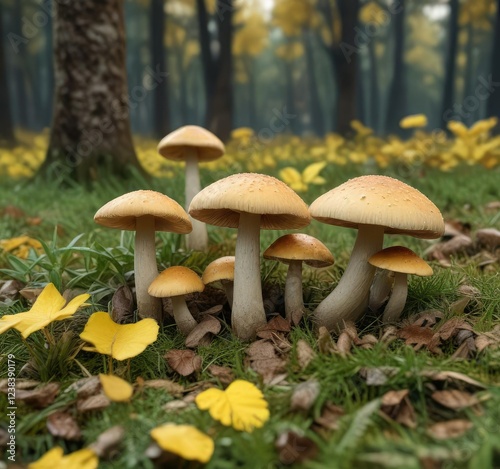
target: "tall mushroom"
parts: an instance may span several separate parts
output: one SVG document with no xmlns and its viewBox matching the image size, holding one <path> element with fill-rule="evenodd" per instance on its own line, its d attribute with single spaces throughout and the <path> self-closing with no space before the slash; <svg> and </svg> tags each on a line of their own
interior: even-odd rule
<svg viewBox="0 0 500 469">
<path fill-rule="evenodd" d="M 368 262 L 379 269 L 383 269 L 394 272 L 394 283 L 389 300 L 384 310 L 382 319 L 384 323 L 394 322 L 398 320 L 406 302 L 408 290 L 407 279 L 408 274 L 413 274 L 421 276 L 429 276 L 433 274 L 432 268 L 414 252 L 406 247 L 398 246 L 394 246 L 382 250 L 376 253 L 369 258 Z"/>
<path fill-rule="evenodd" d="M 334 260 L 333 256 L 326 246 L 319 240 L 307 234 L 288 234 L 279 238 L 271 244 L 263 254 L 263 258 L 280 261 L 288 265 L 287 277 L 285 287 L 285 306 L 286 318 L 295 324 L 299 324 L 304 312 L 302 280 L 302 263 L 317 268 L 326 267 L 333 264 Z"/>
<path fill-rule="evenodd" d="M 160 300 L 149 295 L 147 290 L 150 284 L 158 274 L 156 260 L 155 231 L 163 231 L 186 234 L 192 230 L 192 225 L 186 212 L 176 201 L 161 193 L 148 190 L 139 190 L 122 195 L 112 200 L 99 209 L 94 216 L 94 221 L 99 224 L 111 228 L 135 231 L 134 270 L 138 311 L 140 317 L 150 317 L 162 323 L 162 305 Z"/>
<path fill-rule="evenodd" d="M 199 276 L 192 270 L 186 267 L 180 266 L 174 266 L 166 269 L 157 276 L 151 283 L 149 287 L 148 292 L 151 296 L 159 298 L 171 297 L 174 318 L 179 330 L 183 335 L 187 335 L 193 330 L 197 323 L 187 306 L 184 295 L 196 292 L 202 292 L 205 286 Z"/>
<path fill-rule="evenodd" d="M 391 177 L 375 175 L 369 175 L 351 179 L 316 199 L 310 206 L 310 212 L 313 218 L 324 223 L 358 229 L 358 235 L 347 267 L 336 288 L 319 304 L 314 313 L 315 320 L 318 326 L 325 326 L 330 330 L 339 329 L 346 320 L 356 321 L 365 311 L 370 287 L 376 269 L 368 263 L 368 258 L 383 248 L 383 234 L 404 234 L 420 238 L 431 239 L 440 237 L 444 231 L 444 221 L 438 208 L 424 195 L 416 189 Z"/>
<path fill-rule="evenodd" d="M 223 286 L 229 306 L 232 307 L 233 299 L 234 268 L 235 260 L 235 256 L 225 256 L 215 260 L 208 265 L 205 269 L 202 276 L 202 280 L 205 285 L 219 281 Z"/>
<path fill-rule="evenodd" d="M 310 217 L 307 206 L 297 194 L 285 184 L 277 179 L 267 175 L 251 173 L 243 173 L 229 176 L 210 185 L 195 196 L 189 208 L 189 212 L 192 217 L 212 225 L 238 229 L 235 252 L 234 285 L 232 312 L 232 326 L 235 333 L 240 339 L 248 340 L 254 337 L 258 327 L 264 325 L 266 321 L 262 297 L 260 270 L 260 229 L 295 229 L 309 225 Z"/>
<path fill-rule="evenodd" d="M 166 136 L 161 140 L 158 146 L 158 150 L 159 154 L 168 159 L 176 161 L 185 161 L 185 206 L 187 211 L 194 196 L 199 192 L 201 187 L 200 182 L 198 163 L 213 161 L 219 158 L 224 154 L 225 150 L 224 144 L 213 134 L 209 131 L 201 127 L 193 125 L 188 125 L 179 128 Z M 206 250 L 208 243 L 208 237 L 206 227 L 204 224 L 196 220 L 191 220 L 193 227 L 192 233 L 187 237 L 187 248 L 195 250 Z"/>
</svg>

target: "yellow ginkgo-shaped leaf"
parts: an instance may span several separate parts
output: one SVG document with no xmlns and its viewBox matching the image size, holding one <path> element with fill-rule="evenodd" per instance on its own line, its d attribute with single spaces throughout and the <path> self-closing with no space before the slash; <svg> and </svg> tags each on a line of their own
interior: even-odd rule
<svg viewBox="0 0 500 469">
<path fill-rule="evenodd" d="M 150 433 L 152 437 L 162 449 L 179 456 L 186 460 L 195 460 L 206 464 L 211 458 L 214 451 L 214 443 L 212 438 L 190 425 L 180 425 L 169 423 L 152 429 Z"/>
<path fill-rule="evenodd" d="M 119 377 L 114 375 L 99 374 L 99 378 L 105 395 L 113 402 L 129 402 L 133 394 L 133 388 L 131 384 Z"/>
<path fill-rule="evenodd" d="M 47 452 L 38 460 L 28 465 L 28 469 L 94 469 L 98 467 L 99 460 L 96 454 L 91 449 L 85 448 L 69 454 L 65 456 L 61 447 L 55 447 Z"/>
<path fill-rule="evenodd" d="M 3 316 L 0 320 L 0 334 L 10 329 L 14 328 L 21 332 L 23 337 L 26 338 L 32 333 L 45 327 L 52 322 L 66 319 L 73 315 L 84 303 L 91 295 L 85 294 L 79 295 L 73 299 L 66 305 L 66 301 L 53 284 L 49 283 L 42 291 L 30 310 L 26 312 Z"/>
<path fill-rule="evenodd" d="M 423 114 L 417 114 L 415 115 L 411 115 L 407 116 L 402 119 L 401 120 L 399 124 L 401 128 L 406 129 L 423 127 L 427 126 L 428 122 L 427 117 Z"/>
<path fill-rule="evenodd" d="M 214 388 L 209 389 L 201 393 L 196 397 L 195 402 L 199 409 L 204 410 L 208 410 L 212 418 L 220 422 L 226 426 L 231 426 L 237 430 L 250 432 L 255 428 L 261 428 L 268 419 L 270 415 L 267 402 L 262 393 L 256 386 L 249 382 L 242 380 L 235 380 L 229 385 L 225 391 Z"/>
<path fill-rule="evenodd" d="M 322 162 L 313 163 L 306 167 L 303 171 L 302 175 L 302 179 L 305 184 L 322 184 L 326 182 L 324 178 L 320 177 L 319 174 L 324 167 L 326 166 L 326 162 L 322 161 Z"/>
<path fill-rule="evenodd" d="M 295 168 L 291 167 L 287 167 L 280 170 L 279 175 L 282 181 L 284 182 L 295 191 L 299 192 L 307 190 L 307 185 L 304 184 L 302 180 L 302 175 Z"/>
<path fill-rule="evenodd" d="M 91 315 L 83 331 L 80 335 L 81 339 L 93 344 L 94 348 L 87 348 L 84 350 L 94 351 L 102 354 L 109 355 L 118 360 L 124 360 L 138 355 L 143 352 L 147 346 L 156 341 L 158 333 L 159 327 L 156 321 L 150 318 L 145 318 L 134 324 L 118 324 L 113 321 L 108 313 L 104 312 L 98 312 Z"/>
</svg>

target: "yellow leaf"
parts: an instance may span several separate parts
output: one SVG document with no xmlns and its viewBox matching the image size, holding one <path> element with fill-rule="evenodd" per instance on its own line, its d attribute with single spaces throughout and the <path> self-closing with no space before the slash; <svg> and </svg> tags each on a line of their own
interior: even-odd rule
<svg viewBox="0 0 500 469">
<path fill-rule="evenodd" d="M 312 184 L 319 185 L 326 184 L 326 179 L 320 176 L 318 176 L 309 182 Z"/>
<path fill-rule="evenodd" d="M 210 459 L 214 451 L 214 443 L 212 438 L 190 425 L 180 425 L 169 423 L 152 429 L 150 433 L 152 437 L 162 449 L 179 456 L 186 460 L 195 460 L 206 464 Z"/>
<path fill-rule="evenodd" d="M 305 168 L 302 174 L 302 179 L 305 184 L 308 184 L 312 182 L 319 174 L 321 170 L 325 167 L 327 163 L 323 161 L 324 162 L 319 162 L 311 164 Z"/>
<path fill-rule="evenodd" d="M 99 460 L 96 454 L 90 449 L 86 448 L 64 456 L 62 447 L 55 447 L 47 452 L 38 460 L 28 465 L 28 469 L 94 469 L 98 467 Z"/>
<path fill-rule="evenodd" d="M 249 382 L 242 380 L 236 380 L 230 384 L 225 391 L 213 388 L 207 390 L 199 394 L 195 399 L 198 408 L 202 410 L 208 410 L 212 417 L 226 426 L 231 426 L 237 430 L 250 432 L 255 428 L 262 427 L 269 418 L 270 414 L 268 408 L 268 404 L 264 398 L 262 393 L 256 386 Z"/>
<path fill-rule="evenodd" d="M 117 376 L 113 375 L 99 374 L 99 378 L 105 395 L 113 402 L 127 402 L 131 399 L 133 392 L 133 388 L 131 384 Z"/>
<path fill-rule="evenodd" d="M 301 175 L 295 168 L 291 167 L 287 167 L 282 169 L 279 173 L 281 180 L 290 186 L 293 184 L 301 183 L 302 181 L 302 177 Z"/>
<path fill-rule="evenodd" d="M 415 114 L 417 115 L 413 115 L 407 116 L 402 119 L 401 120 L 399 124 L 401 128 L 405 129 L 423 127 L 427 126 L 428 122 L 427 117 L 423 114 Z"/>
<path fill-rule="evenodd" d="M 81 307 L 91 295 L 85 294 L 79 295 L 72 300 L 64 307 L 66 301 L 51 282 L 42 291 L 30 310 L 26 312 L 3 316 L 0 320 L 0 334 L 13 327 L 22 333 L 22 337 L 26 338 L 32 333 L 45 327 L 53 321 L 66 319 L 74 314 L 79 307 Z"/>
<path fill-rule="evenodd" d="M 150 318 L 143 319 L 136 323 L 132 324 L 118 324 L 113 321 L 107 312 L 98 312 L 91 315 L 83 331 L 80 335 L 81 339 L 92 344 L 97 352 L 102 354 L 109 355 L 118 360 L 124 360 L 128 358 L 134 357 L 142 353 L 147 346 L 156 341 L 158 333 L 159 327 L 156 321 Z"/>
</svg>

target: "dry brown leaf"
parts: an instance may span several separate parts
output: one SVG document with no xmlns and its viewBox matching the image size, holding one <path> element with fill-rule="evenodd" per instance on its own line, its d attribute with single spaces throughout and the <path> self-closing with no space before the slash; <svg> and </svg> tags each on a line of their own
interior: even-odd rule
<svg viewBox="0 0 500 469">
<path fill-rule="evenodd" d="M 261 327 L 257 330 L 257 337 L 264 339 L 271 339 L 275 334 L 280 332 L 285 333 L 290 331 L 291 327 L 290 322 L 278 314 L 265 325 Z"/>
<path fill-rule="evenodd" d="M 456 360 L 463 359 L 467 359 L 472 356 L 477 350 L 475 343 L 474 337 L 467 337 L 461 344 L 453 354 L 450 358 Z M 463 332 L 470 332 L 468 331 L 460 331 Z"/>
<path fill-rule="evenodd" d="M 280 462 L 285 465 L 299 464 L 307 460 L 312 459 L 317 455 L 318 449 L 316 444 L 309 438 L 290 431 L 280 434 L 275 442 L 275 446 L 278 451 Z"/>
<path fill-rule="evenodd" d="M 35 302 L 38 297 L 41 293 L 43 289 L 41 288 L 28 288 L 26 287 L 19 291 L 20 295 L 22 296 L 26 299 L 31 303 Z"/>
<path fill-rule="evenodd" d="M 433 326 L 442 319 L 444 315 L 442 311 L 435 309 L 430 309 L 421 312 L 411 318 L 412 325 L 424 327 L 424 326 L 429 327 Z"/>
<path fill-rule="evenodd" d="M 481 291 L 477 288 L 473 286 L 466 284 L 461 284 L 457 290 L 457 293 L 462 296 L 466 296 L 472 298 L 479 298 L 481 295 Z"/>
<path fill-rule="evenodd" d="M 286 367 L 286 363 L 285 360 L 277 355 L 275 347 L 269 342 L 265 340 L 259 340 L 252 343 L 248 348 L 246 352 L 251 368 L 262 376 L 267 385 L 275 376 L 284 372 Z"/>
<path fill-rule="evenodd" d="M 0 300 L 7 300 L 5 299 L 15 300 L 19 295 L 21 290 L 25 287 L 25 284 L 17 280 L 8 280 L 1 283 L 0 292 Z"/>
<path fill-rule="evenodd" d="M 182 350 L 172 349 L 165 354 L 165 357 L 169 366 L 178 373 L 183 376 L 187 376 L 201 369 L 202 361 L 201 357 L 196 354 L 193 350 Z"/>
<path fill-rule="evenodd" d="M 320 354 L 329 354 L 333 353 L 336 349 L 334 342 L 331 335 L 325 326 L 321 326 L 318 330 L 318 349 Z"/>
<path fill-rule="evenodd" d="M 475 339 L 475 345 L 479 353 L 491 345 L 493 345 L 495 342 L 490 338 L 484 334 L 479 334 Z"/>
<path fill-rule="evenodd" d="M 382 396 L 381 401 L 381 406 L 388 406 L 392 407 L 400 404 L 403 399 L 409 394 L 409 389 L 404 389 L 402 390 L 392 390 L 387 392 Z"/>
<path fill-rule="evenodd" d="M 474 426 L 471 421 L 463 419 L 448 420 L 450 421 L 439 422 L 432 425 L 427 429 L 428 434 L 432 437 L 439 440 L 443 440 L 452 438 L 456 438 L 462 435 Z"/>
<path fill-rule="evenodd" d="M 419 350 L 424 346 L 430 351 L 434 353 L 441 353 L 438 347 L 440 342 L 440 336 L 428 327 L 421 327 L 414 325 L 408 325 L 400 330 L 398 334 L 399 337 L 405 339 L 405 344 L 413 346 L 415 350 Z"/>
<path fill-rule="evenodd" d="M 345 357 L 351 354 L 350 353 L 352 346 L 353 340 L 348 332 L 344 331 L 339 335 L 339 337 L 337 341 L 337 350 L 340 355 L 344 357 Z"/>
<path fill-rule="evenodd" d="M 113 295 L 112 300 L 112 304 L 111 317 L 114 322 L 121 324 L 129 323 L 133 322 L 134 318 L 134 299 L 132 291 L 128 285 L 122 285 L 117 289 Z"/>
<path fill-rule="evenodd" d="M 398 374 L 400 370 L 398 367 L 382 366 L 380 367 L 364 367 L 359 370 L 360 376 L 364 378 L 368 386 L 378 386 L 383 385 L 387 383 L 388 379 Z"/>
<path fill-rule="evenodd" d="M 447 381 L 451 383 L 457 384 L 457 382 L 461 383 L 465 383 L 478 388 L 486 389 L 486 386 L 482 383 L 462 373 L 453 371 L 442 371 L 424 370 L 421 372 L 421 376 L 429 378 L 434 381 Z"/>
<path fill-rule="evenodd" d="M 409 398 L 409 391 L 405 388 L 404 390 L 390 391 L 383 395 L 381 402 L 381 411 L 394 421 L 409 428 L 416 428 L 417 424 L 415 411 Z"/>
<path fill-rule="evenodd" d="M 60 388 L 59 383 L 47 383 L 35 389 L 29 390 L 16 390 L 16 400 L 22 401 L 29 405 L 38 409 L 43 409 L 49 406 L 55 399 L 59 392 Z"/>
<path fill-rule="evenodd" d="M 339 427 L 339 421 L 341 417 L 345 414 L 344 409 L 330 402 L 327 402 L 324 406 L 322 410 L 321 415 L 314 420 L 316 426 L 328 430 L 337 430 Z M 319 428 L 314 428 L 317 430 Z"/>
<path fill-rule="evenodd" d="M 496 210 L 500 210 L 500 201 L 492 201 L 485 204 L 484 208 L 487 210 L 495 211 Z"/>
<path fill-rule="evenodd" d="M 374 335 L 370 334 L 366 334 L 360 339 L 359 340 L 356 345 L 360 346 L 364 348 L 371 348 L 376 344 L 378 343 L 378 340 Z"/>
<path fill-rule="evenodd" d="M 320 385 L 318 381 L 310 380 L 305 382 L 298 384 L 294 389 L 292 394 L 290 403 L 290 407 L 292 411 L 308 411 L 312 407 L 318 396 L 320 391 Z"/>
<path fill-rule="evenodd" d="M 28 390 L 33 389 L 41 384 L 40 381 L 24 379 L 16 379 L 15 388 L 16 386 L 16 391 L 23 390 Z M 0 382 L 0 392 L 4 393 L 8 393 L 9 384 L 8 379 L 2 379 Z"/>
<path fill-rule="evenodd" d="M 433 392 L 431 396 L 433 400 L 434 400 L 445 407 L 455 410 L 459 410 L 476 405 L 480 402 L 476 396 L 468 392 L 453 389 L 455 390 L 447 390 L 437 391 Z"/>
<path fill-rule="evenodd" d="M 165 379 L 155 379 L 153 380 L 147 380 L 143 382 L 143 387 L 157 389 L 161 389 L 174 396 L 178 397 L 182 396 L 184 390 L 183 386 L 173 381 Z"/>
<path fill-rule="evenodd" d="M 194 348 L 200 345 L 207 345 L 206 342 L 208 339 L 208 343 L 211 341 L 212 335 L 216 335 L 220 332 L 221 328 L 221 324 L 219 320 L 213 316 L 207 314 L 194 328 L 187 336 L 185 342 L 186 347 L 190 348 Z"/>
<path fill-rule="evenodd" d="M 311 362 L 316 356 L 316 353 L 305 340 L 299 339 L 296 350 L 297 356 L 297 360 L 301 368 L 301 369 L 305 369 Z"/>
<path fill-rule="evenodd" d="M 85 399 L 89 397 L 97 394 L 101 389 L 101 385 L 100 381 L 99 376 L 92 376 L 90 377 L 82 378 L 72 384 L 66 388 L 64 392 L 69 392 L 76 391 L 76 395 L 78 399 Z"/>
<path fill-rule="evenodd" d="M 125 432 L 124 427 L 117 425 L 108 429 L 99 435 L 96 441 L 89 445 L 89 448 L 98 456 L 100 460 L 111 460 L 117 455 L 119 448 L 124 438 Z"/>
<path fill-rule="evenodd" d="M 218 379 L 221 383 L 226 385 L 231 383 L 235 378 L 233 372 L 229 367 L 214 365 L 210 365 L 208 368 L 208 372 L 214 377 Z"/>
<path fill-rule="evenodd" d="M 447 340 L 456 335 L 460 330 L 464 330 L 471 331 L 473 330 L 471 325 L 464 319 L 460 317 L 455 317 L 447 321 L 440 327 L 438 331 L 437 331 L 442 340 Z"/>
<path fill-rule="evenodd" d="M 110 405 L 110 401 L 104 393 L 100 393 L 95 395 L 94 395 L 87 398 L 78 400 L 77 403 L 77 410 L 82 413 L 94 411 L 98 411 L 103 409 Z"/>
<path fill-rule="evenodd" d="M 500 246 L 500 230 L 493 228 L 478 229 L 475 235 L 477 244 L 479 248 L 484 248 L 493 251 Z"/>
<path fill-rule="evenodd" d="M 186 408 L 190 405 L 190 403 L 185 401 L 186 400 L 179 399 L 178 400 L 174 400 L 167 403 L 163 406 L 163 409 L 167 411 L 175 411 L 182 410 Z"/>
<path fill-rule="evenodd" d="M 49 415 L 46 422 L 47 428 L 50 434 L 56 437 L 71 441 L 77 441 L 81 439 L 81 431 L 75 419 L 68 413 L 62 411 L 58 411 Z"/>
</svg>

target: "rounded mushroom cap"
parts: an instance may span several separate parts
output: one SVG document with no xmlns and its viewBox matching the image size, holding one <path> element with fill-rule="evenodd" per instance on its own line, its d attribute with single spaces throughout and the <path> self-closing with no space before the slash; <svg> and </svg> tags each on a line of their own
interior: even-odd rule
<svg viewBox="0 0 500 469">
<path fill-rule="evenodd" d="M 211 262 L 206 268 L 202 276 L 202 280 L 204 284 L 207 284 L 221 280 L 234 280 L 234 270 L 235 256 L 225 256 Z"/>
<path fill-rule="evenodd" d="M 192 224 L 185 210 L 174 200 L 165 195 L 155 191 L 147 190 L 138 190 L 123 195 L 114 199 L 107 203 L 97 211 L 94 217 L 94 221 L 99 224 L 111 228 L 135 231 L 136 229 L 137 218 L 145 216 L 153 216 L 155 220 L 155 231 L 164 231 L 185 234 L 192 232 Z"/>
<path fill-rule="evenodd" d="M 437 206 L 418 190 L 394 178 L 376 175 L 369 175 L 351 179 L 316 199 L 310 206 L 310 212 L 313 218 L 325 223 L 347 227 L 356 228 L 361 224 L 383 226 L 386 233 L 410 235 L 419 238 L 431 239 L 440 237 L 444 232 L 444 220 Z"/>
<path fill-rule="evenodd" d="M 186 147 L 194 148 L 197 152 L 198 161 L 203 162 L 207 162 L 215 160 L 221 157 L 225 151 L 225 147 L 221 140 L 209 131 L 201 127 L 193 125 L 188 125 L 179 128 L 165 136 L 160 142 L 158 146 L 158 152 L 164 157 L 171 160 L 184 161 L 186 157 Z"/>
<path fill-rule="evenodd" d="M 204 290 L 205 286 L 198 274 L 189 268 L 182 266 L 174 266 L 166 269 L 158 275 L 148 288 L 149 295 L 162 298 L 183 295 L 195 292 L 201 292 Z"/>
<path fill-rule="evenodd" d="M 433 274 L 433 271 L 431 267 L 413 251 L 405 247 L 399 246 L 393 246 L 379 251 L 369 258 L 368 262 L 372 265 L 379 268 L 401 273 L 412 274 L 423 276 L 429 276 Z"/>
<path fill-rule="evenodd" d="M 306 204 L 298 195 L 283 182 L 271 176 L 254 173 L 241 173 L 229 176 L 213 183 L 198 193 L 193 199 L 189 208 L 189 214 L 194 218 L 212 225 L 234 228 L 238 228 L 240 213 L 242 212 L 261 215 L 261 229 L 294 229 L 306 226 L 310 223 L 310 215 Z"/>
<path fill-rule="evenodd" d="M 262 256 L 267 259 L 277 260 L 288 264 L 292 260 L 304 261 L 309 266 L 318 268 L 322 267 L 326 267 L 334 263 L 334 257 L 325 245 L 317 239 L 307 234 L 286 234 L 275 241 L 270 245 Z"/>
</svg>

